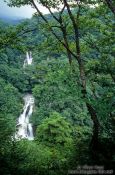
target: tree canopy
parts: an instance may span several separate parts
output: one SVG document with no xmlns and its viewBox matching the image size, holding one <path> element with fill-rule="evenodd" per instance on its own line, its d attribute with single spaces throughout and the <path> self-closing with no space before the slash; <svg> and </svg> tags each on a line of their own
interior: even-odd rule
<svg viewBox="0 0 115 175">
<path fill-rule="evenodd" d="M 102 0 L 104 1 L 96 0 L 55 0 L 6 0 L 9 6 L 19 7 L 27 5 L 31 5 L 37 11 L 31 19 L 25 19 L 17 25 L 9 25 L 0 21 L 0 113 L 0 140 L 1 154 L 0 159 L 2 167 L 1 174 L 6 175 L 39 175 L 56 175 L 60 174 L 64 175 L 68 174 L 71 170 L 76 170 L 76 167 L 85 165 L 96 166 L 94 165 L 102 166 L 106 169 L 114 171 L 115 157 L 115 91 L 115 61 L 114 57 L 115 45 L 114 31 L 115 15 L 114 1 Z M 16 123 L 20 114 L 23 110 L 23 96 L 27 93 L 31 93 L 35 99 L 34 111 L 30 119 L 33 125 L 35 139 L 31 141 L 24 139 L 17 141 L 14 137 L 16 130 Z M 27 51 L 31 51 L 33 58 L 32 65 L 23 66 Z M 40 9 L 39 3 L 49 10 L 49 14 L 44 15 Z"/>
</svg>

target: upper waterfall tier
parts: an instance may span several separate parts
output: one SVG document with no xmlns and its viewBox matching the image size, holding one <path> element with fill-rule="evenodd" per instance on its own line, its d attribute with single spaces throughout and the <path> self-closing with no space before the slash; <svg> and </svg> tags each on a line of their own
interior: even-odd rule
<svg viewBox="0 0 115 175">
<path fill-rule="evenodd" d="M 25 58 L 24 63 L 23 67 L 24 67 L 25 69 L 26 65 L 31 65 L 33 60 L 31 50 L 30 52 L 26 52 L 26 60 Z"/>
</svg>

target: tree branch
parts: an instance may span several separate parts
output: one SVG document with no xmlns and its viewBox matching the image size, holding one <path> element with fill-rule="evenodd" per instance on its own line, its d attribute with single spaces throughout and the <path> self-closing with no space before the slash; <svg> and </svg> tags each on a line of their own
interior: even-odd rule
<svg viewBox="0 0 115 175">
<path fill-rule="evenodd" d="M 115 7 L 112 3 L 112 0 L 104 0 L 105 2 L 108 6 L 112 13 L 115 15 Z"/>
<path fill-rule="evenodd" d="M 32 3 L 34 7 L 38 13 L 46 23 L 49 27 L 50 29 L 50 30 L 57 40 L 65 47 L 67 51 L 71 53 L 72 56 L 76 58 L 76 53 L 75 55 L 63 41 L 62 43 L 62 41 L 53 30 L 52 27 L 52 25 L 51 27 L 48 21 L 41 12 L 38 8 L 34 1 L 35 0 L 32 0 Z M 59 21 L 58 21 L 59 23 L 61 22 Z M 64 8 L 65 8 L 65 7 L 64 6 Z"/>
</svg>

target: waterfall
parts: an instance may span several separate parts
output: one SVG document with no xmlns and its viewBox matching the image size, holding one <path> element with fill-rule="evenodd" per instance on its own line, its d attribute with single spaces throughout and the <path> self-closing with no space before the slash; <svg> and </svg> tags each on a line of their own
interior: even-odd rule
<svg viewBox="0 0 115 175">
<path fill-rule="evenodd" d="M 25 138 L 29 140 L 33 140 L 34 139 L 33 130 L 32 124 L 30 122 L 30 118 L 33 112 L 34 102 L 34 96 L 33 98 L 32 94 L 26 94 L 23 99 L 24 101 L 24 106 L 23 111 L 19 117 L 18 120 L 16 127 L 17 127 L 17 130 L 15 134 L 15 138 L 18 140 L 19 139 Z M 31 52 L 27 52 L 26 55 L 26 60 L 25 58 L 23 67 L 25 68 L 26 65 L 31 65 L 32 63 L 33 57 L 32 59 L 32 54 Z"/>
<path fill-rule="evenodd" d="M 25 58 L 24 63 L 23 67 L 24 67 L 25 69 L 26 65 L 31 65 L 33 60 L 31 50 L 30 52 L 26 52 L 26 60 Z"/>
<path fill-rule="evenodd" d="M 30 122 L 28 125 L 28 137 L 29 135 L 28 140 L 33 140 L 34 139 L 33 132 L 32 124 Z"/>
<path fill-rule="evenodd" d="M 17 125 L 16 125 L 17 127 L 17 131 L 15 135 L 16 140 L 17 139 L 26 138 L 29 140 L 33 140 L 34 139 L 33 132 L 32 124 L 29 121 L 31 116 L 33 112 L 34 103 L 34 99 L 32 95 L 30 94 L 28 94 L 24 96 L 24 102 L 25 102 L 22 114 L 19 116 Z"/>
</svg>

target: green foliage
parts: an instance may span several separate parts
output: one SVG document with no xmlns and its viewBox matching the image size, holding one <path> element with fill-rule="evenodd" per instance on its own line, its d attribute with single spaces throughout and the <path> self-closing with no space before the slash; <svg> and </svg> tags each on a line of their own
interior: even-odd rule
<svg viewBox="0 0 115 175">
<path fill-rule="evenodd" d="M 0 161 L 1 167 L 3 164 L 3 172 L 1 169 L 2 174 L 6 173 L 8 169 L 5 164 L 8 159 L 9 161 L 10 156 L 11 146 L 12 145 L 11 140 L 12 139 L 15 132 L 16 119 L 17 117 L 20 113 L 22 108 L 21 97 L 17 89 L 12 86 L 11 84 L 7 83 L 2 79 L 0 77 Z"/>
<path fill-rule="evenodd" d="M 2 79 L 0 79 L 0 90 L 1 88 L 0 95 L 0 111 L 5 114 L 5 113 L 8 114 L 8 113 L 11 114 L 16 117 L 19 114 L 20 110 L 20 109 L 22 106 L 20 102 L 21 101 L 20 98 L 19 92 L 10 84 L 4 83 L 6 82 Z"/>
<path fill-rule="evenodd" d="M 68 169 L 74 169 L 78 165 L 93 164 L 91 156 L 90 144 L 92 135 L 92 129 L 93 125 L 86 107 L 86 102 L 90 103 L 95 110 L 97 114 L 100 125 L 99 136 L 99 143 L 95 157 L 95 164 L 103 165 L 108 169 L 113 169 L 115 161 L 115 153 L 114 149 L 115 143 L 115 100 L 114 96 L 115 92 L 115 82 L 114 37 L 114 16 L 111 12 L 106 3 L 98 1 L 88 0 L 82 0 L 81 8 L 79 16 L 79 35 L 81 54 L 84 64 L 87 82 L 87 95 L 85 100 L 81 93 L 81 86 L 79 78 L 79 67 L 73 57 L 71 68 L 68 63 L 65 49 L 51 33 L 51 26 L 53 26 L 53 30 L 63 43 L 64 41 L 63 36 L 59 26 L 57 26 L 57 21 L 50 15 L 44 15 L 50 24 L 45 24 L 39 15 L 35 15 L 31 20 L 26 20 L 17 26 L 10 26 L 1 22 L 0 23 L 0 109 L 0 140 L 1 154 L 0 159 L 2 167 L 1 174 L 6 175 L 33 175 L 49 175 L 67 174 Z M 35 129 L 35 140 L 31 141 L 23 140 L 19 141 L 11 140 L 15 129 L 16 119 L 20 114 L 22 107 L 21 95 L 19 94 L 19 90 L 21 93 L 32 92 L 35 98 L 35 104 L 34 113 L 31 119 Z M 73 27 L 66 9 L 62 16 L 62 20 L 66 27 L 67 31 L 67 37 L 70 49 L 74 54 L 76 51 Z M 23 69 L 24 55 L 27 50 L 32 51 L 34 60 L 32 65 Z M 38 1 L 44 6 L 53 7 L 58 10 L 59 5 L 63 1 L 43 0 Z M 10 5 L 19 7 L 28 4 L 32 5 L 32 1 L 28 0 L 7 0 Z M 72 13 L 77 22 L 76 11 L 78 11 L 75 1 L 71 1 Z M 55 17 L 59 17 L 59 13 L 54 13 Z"/>
<path fill-rule="evenodd" d="M 91 125 L 91 123 L 90 119 L 87 114 L 87 110 L 82 100 L 81 95 L 80 89 L 76 81 L 79 78 L 75 76 L 75 75 L 70 68 L 68 64 L 65 60 L 60 61 L 56 61 L 52 59 L 50 62 L 50 60 L 45 63 L 41 63 L 41 66 L 37 67 L 37 70 L 36 75 L 40 81 L 38 86 L 37 84 L 33 90 L 33 93 L 35 97 L 36 101 L 36 105 L 37 107 L 33 117 L 33 121 L 36 125 L 40 123 L 45 117 L 50 115 L 51 112 L 56 111 L 60 113 L 65 117 L 73 124 L 81 125 L 82 126 L 86 124 L 87 125 Z"/>
<path fill-rule="evenodd" d="M 49 168 L 54 170 L 58 170 L 58 171 L 62 169 L 62 170 L 64 169 L 67 170 L 67 168 L 69 165 L 70 161 L 72 158 L 74 154 L 75 150 L 73 138 L 72 133 L 72 128 L 70 125 L 59 113 L 55 112 L 49 116 L 49 118 L 44 119 L 41 125 L 38 126 L 36 133 L 36 140 L 37 144 L 42 145 L 42 149 L 48 150 L 50 154 L 48 155 L 47 156 L 48 160 L 47 164 L 49 164 Z M 65 165 L 67 166 L 66 169 L 65 169 Z M 46 153 L 47 155 L 47 152 Z"/>
<path fill-rule="evenodd" d="M 58 144 L 64 146 L 62 145 L 66 145 L 66 143 L 68 143 L 72 141 L 70 137 L 72 132 L 71 128 L 69 124 L 69 123 L 66 122 L 64 118 L 60 116 L 61 115 L 56 112 L 52 113 L 49 117 L 50 118 L 46 118 L 41 125 L 39 125 L 36 132 L 37 132 L 36 136 L 36 140 L 42 143 L 43 141 L 44 145 L 52 146 L 57 145 L 58 147 Z"/>
</svg>

